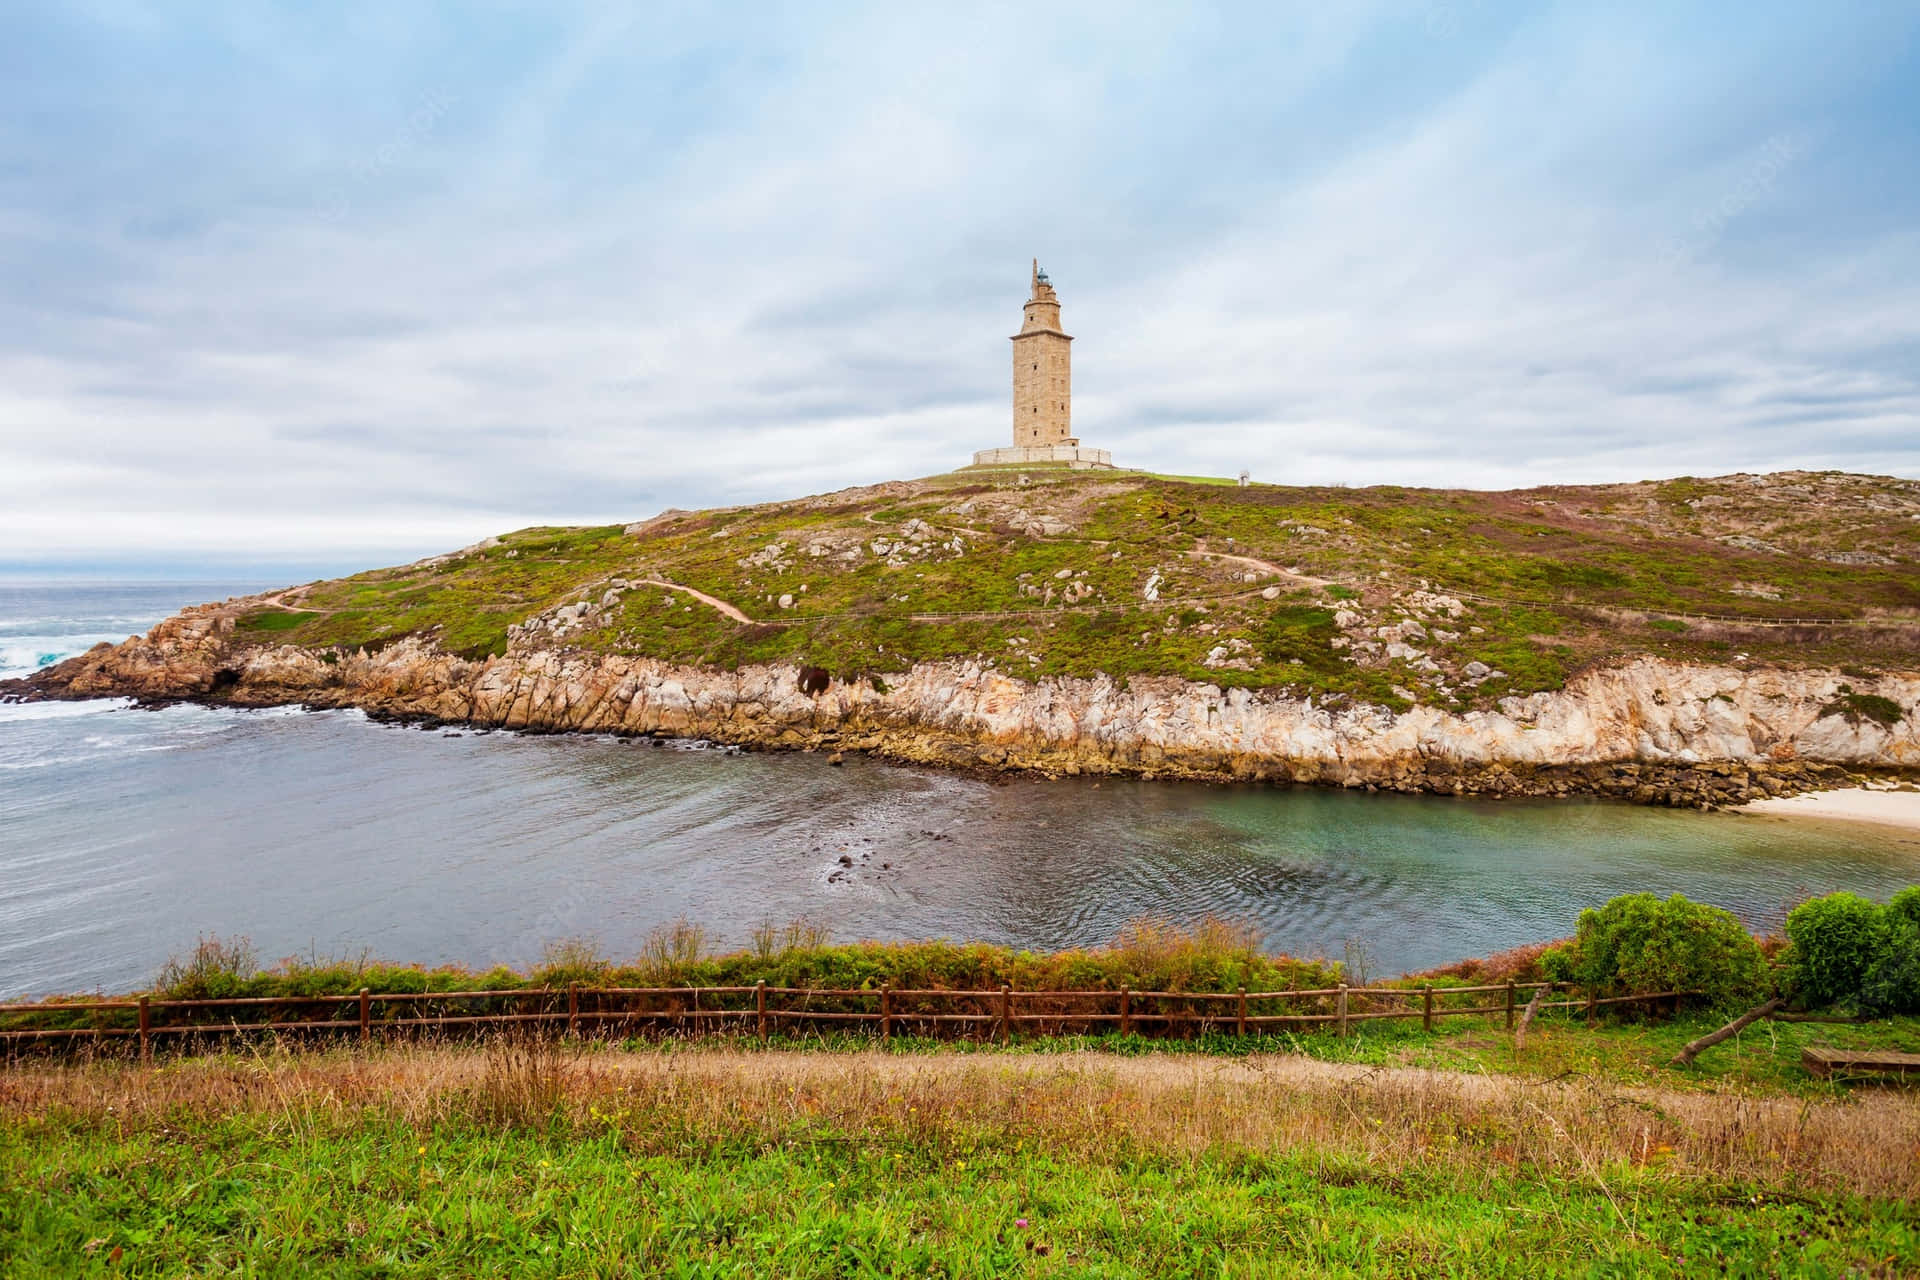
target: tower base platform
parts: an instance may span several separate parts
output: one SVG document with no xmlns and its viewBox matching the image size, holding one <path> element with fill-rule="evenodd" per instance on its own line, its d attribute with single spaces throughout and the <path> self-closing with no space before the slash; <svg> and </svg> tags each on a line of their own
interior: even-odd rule
<svg viewBox="0 0 1920 1280">
<path fill-rule="evenodd" d="M 998 448 L 978 451 L 973 456 L 973 466 L 1008 466 L 1045 464 L 1064 465 L 1072 469 L 1115 469 L 1109 451 L 1066 444 Z"/>
</svg>

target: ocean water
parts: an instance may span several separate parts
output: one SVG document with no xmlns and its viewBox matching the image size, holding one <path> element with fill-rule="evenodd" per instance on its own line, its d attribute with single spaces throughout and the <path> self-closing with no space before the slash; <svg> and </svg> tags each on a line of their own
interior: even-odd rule
<svg viewBox="0 0 1920 1280">
<path fill-rule="evenodd" d="M 1251 923 L 1271 948 L 1363 961 L 1375 974 L 1400 972 L 1570 932 L 1579 909 L 1624 891 L 1684 892 L 1770 926 L 1797 897 L 1842 887 L 1880 896 L 1920 878 L 1920 836 L 1859 825 L 1645 809 L 1595 801 L 1488 802 L 1339 792 L 1106 781 L 982 781 L 853 758 L 837 769 L 815 754 L 743 754 L 709 746 L 394 727 L 348 712 L 139 709 L 118 701 L 0 706 L 0 998 L 59 991 L 136 989 L 203 933 L 250 936 L 264 958 L 367 954 L 405 961 L 530 964 L 556 938 L 593 937 L 613 956 L 633 954 L 652 930 L 681 917 L 703 924 L 713 946 L 742 945 L 756 924 L 808 916 L 844 939 L 952 937 L 1042 947 L 1102 943 L 1141 914 L 1190 920 L 1210 913 Z M 0 631 L 17 671 L 141 629 L 182 604 L 233 594 L 252 584 L 0 588 Z"/>
<path fill-rule="evenodd" d="M 0 679 L 19 677 L 104 642 L 116 643 L 141 632 L 185 604 L 220 599 L 261 588 L 266 584 L 198 583 L 80 584 L 75 583 L 0 583 Z"/>
</svg>

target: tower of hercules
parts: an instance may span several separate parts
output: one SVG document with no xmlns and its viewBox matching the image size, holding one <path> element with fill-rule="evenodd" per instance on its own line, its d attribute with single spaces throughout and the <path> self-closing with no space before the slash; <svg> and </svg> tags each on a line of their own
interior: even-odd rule
<svg viewBox="0 0 1920 1280">
<path fill-rule="evenodd" d="M 1061 304 L 1049 279 L 1035 260 L 1032 266 L 1032 282 L 1021 331 L 1012 337 L 1013 375 L 1013 447 L 978 451 L 974 458 L 974 465 L 1062 464 L 1075 468 L 1111 467 L 1110 455 L 1104 450 L 1081 448 L 1071 429 L 1071 337 L 1061 329 Z"/>
<path fill-rule="evenodd" d="M 1061 330 L 1060 303 L 1050 282 L 1034 260 L 1031 296 L 1024 306 L 1024 321 L 1019 333 L 1012 337 L 1014 429 L 1013 440 L 1015 446 L 1078 445 L 1070 430 L 1071 337 Z"/>
</svg>

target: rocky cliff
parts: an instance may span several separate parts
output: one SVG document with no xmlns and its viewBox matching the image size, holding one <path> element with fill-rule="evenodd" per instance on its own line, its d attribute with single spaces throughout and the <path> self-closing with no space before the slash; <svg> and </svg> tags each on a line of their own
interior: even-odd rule
<svg viewBox="0 0 1920 1280">
<path fill-rule="evenodd" d="M 118 646 L 104 645 L 25 681 L 0 686 L 0 697 L 105 697 L 361 708 L 380 716 L 540 731 L 584 731 L 696 737 L 751 746 L 869 751 L 896 760 L 995 770 L 1268 781 L 1450 793 L 1618 795 L 1645 803 L 1718 804 L 1842 783 L 1856 771 L 1920 771 L 1920 673 L 1857 675 L 1763 666 L 1695 665 L 1644 657 L 1582 672 L 1560 691 L 1504 698 L 1494 710 L 1457 712 L 1424 705 L 1400 713 L 1373 705 L 1284 697 L 1173 678 L 1019 680 L 976 661 L 921 662 L 908 670 L 803 693 L 802 667 L 764 664 L 727 671 L 561 648 L 528 632 L 501 656 L 468 661 L 414 636 L 374 650 L 317 650 L 269 642 L 234 627 L 255 601 L 193 608 Z"/>
</svg>

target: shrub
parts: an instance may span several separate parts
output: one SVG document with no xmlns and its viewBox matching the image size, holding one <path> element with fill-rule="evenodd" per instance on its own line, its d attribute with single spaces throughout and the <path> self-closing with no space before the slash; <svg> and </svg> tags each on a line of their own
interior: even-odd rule
<svg viewBox="0 0 1920 1280">
<path fill-rule="evenodd" d="M 705 950 L 705 929 L 683 918 L 654 929 L 643 942 L 639 959 L 639 967 L 655 976 L 654 981 L 669 984 L 676 984 L 686 980 L 685 975 L 701 958 Z"/>
<path fill-rule="evenodd" d="M 1571 947 L 1550 949 L 1542 958 L 1543 968 L 1551 975 L 1615 994 L 1697 991 L 1714 1007 L 1749 1001 L 1768 987 L 1768 969 L 1756 941 L 1731 913 L 1675 895 L 1663 901 L 1649 893 L 1618 896 L 1600 908 L 1583 911 Z"/>
<path fill-rule="evenodd" d="M 1549 945 L 1539 956 L 1539 966 L 1543 980 L 1554 982 L 1574 982 L 1578 980 L 1575 961 L 1576 954 L 1573 939 Z"/>
<path fill-rule="evenodd" d="M 1920 1013 L 1920 886 L 1911 886 L 1895 895 L 1884 911 L 1881 947 L 1861 980 L 1860 1004 L 1868 1010 L 1887 1013 Z"/>
<path fill-rule="evenodd" d="M 168 957 L 155 981 L 156 992 L 168 1000 L 222 999 L 253 994 L 249 987 L 260 972 L 257 953 L 249 938 L 223 939 L 216 935 L 202 935 L 188 958 Z"/>
<path fill-rule="evenodd" d="M 594 940 L 585 938 L 570 938 L 550 942 L 545 946 L 540 964 L 529 975 L 534 984 L 561 988 L 572 981 L 588 985 L 603 982 L 613 966 Z"/>
<path fill-rule="evenodd" d="M 1822 707 L 1818 717 L 1843 716 L 1850 725 L 1857 726 L 1864 721 L 1869 721 L 1889 730 L 1905 716 L 1903 710 L 1897 702 L 1879 695 L 1855 693 L 1849 686 L 1841 685 L 1837 698 Z"/>
<path fill-rule="evenodd" d="M 764 962 L 802 950 L 816 950 L 829 946 L 831 939 L 831 926 L 802 917 L 798 917 L 781 926 L 767 919 L 751 930 L 751 948 L 755 959 Z"/>
<path fill-rule="evenodd" d="M 1523 983 L 1539 981 L 1571 981 L 1564 962 L 1570 951 L 1571 940 L 1527 944 L 1481 957 L 1468 958 L 1408 976 L 1418 978 L 1448 978 L 1471 984 L 1498 983 L 1509 979 Z"/>
<path fill-rule="evenodd" d="M 1156 917 L 1139 917 L 1125 923 L 1105 957 L 1137 985 L 1150 989 L 1157 987 L 1170 990 L 1223 990 L 1243 981 L 1264 960 L 1253 928 L 1243 923 L 1208 917 L 1189 927 Z"/>
<path fill-rule="evenodd" d="M 1789 913 L 1785 927 L 1791 944 L 1794 982 L 1797 994 L 1809 1004 L 1815 1006 L 1858 1002 L 1866 976 L 1879 955 L 1886 930 L 1885 908 L 1849 892 L 1839 892 L 1802 902 Z"/>
</svg>

